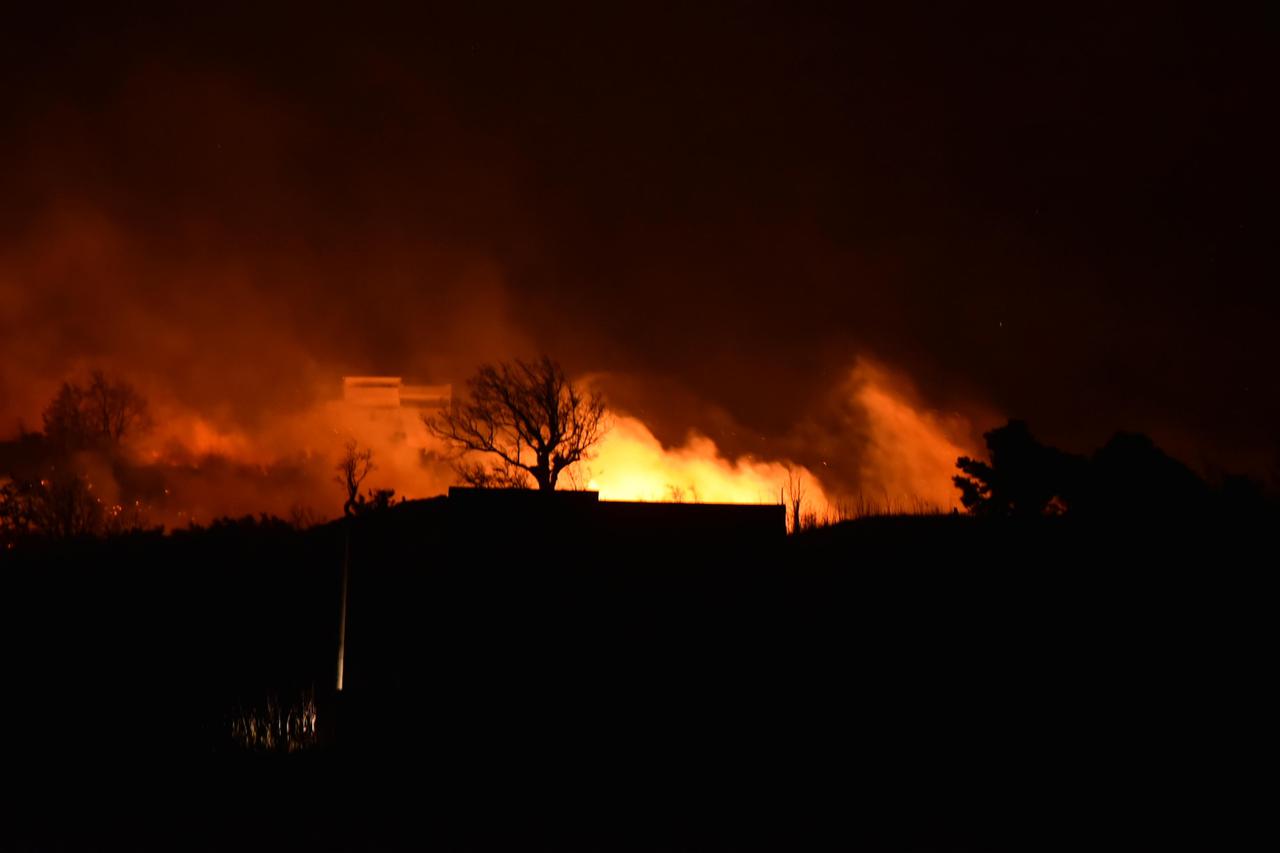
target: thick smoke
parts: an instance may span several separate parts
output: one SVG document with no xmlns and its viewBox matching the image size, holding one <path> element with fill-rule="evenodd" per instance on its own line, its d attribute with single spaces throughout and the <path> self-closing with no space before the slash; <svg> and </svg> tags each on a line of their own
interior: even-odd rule
<svg viewBox="0 0 1280 853">
<path fill-rule="evenodd" d="M 668 292 L 662 270 L 653 268 L 646 293 L 629 259 L 619 257 L 616 302 L 603 291 L 581 300 L 546 283 L 548 265 L 565 269 L 568 286 L 583 267 L 543 257 L 557 246 L 559 230 L 542 228 L 515 185 L 521 158 L 457 126 L 453 109 L 386 66 L 375 99 L 401 119 L 391 161 L 379 161 L 364 131 L 341 126 L 233 75 L 148 67 L 131 70 L 93 104 L 35 106 L 13 143 L 10 181 L 30 206 L 0 236 L 0 428 L 8 435 L 40 426 L 40 413 L 60 383 L 97 367 L 132 381 L 150 401 L 156 427 L 130 444 L 138 463 L 153 469 L 123 490 L 142 494 L 170 524 L 256 510 L 285 514 L 301 505 L 330 516 L 341 503 L 331 468 L 348 437 L 374 448 L 377 468 L 366 485 L 417 498 L 442 491 L 451 476 L 418 424 L 382 425 L 338 403 L 344 374 L 397 374 L 415 382 L 462 384 L 479 363 L 547 351 L 600 384 L 613 399 L 617 426 L 585 478 L 611 496 L 642 499 L 775 500 L 788 465 L 814 471 L 810 496 L 815 505 L 866 489 L 897 496 L 912 491 L 947 506 L 928 478 L 892 433 L 918 444 L 913 423 L 880 419 L 857 397 L 858 413 L 817 425 L 827 399 L 801 395 L 777 372 L 759 377 L 776 401 L 763 419 L 748 405 L 749 426 L 729 413 L 757 359 L 735 366 L 722 348 L 723 328 L 744 315 L 731 305 L 709 315 L 697 293 L 718 290 L 715 274 L 680 298 Z M 683 371 L 669 361 L 700 336 L 679 333 L 693 317 L 709 331 L 700 365 L 719 368 L 727 401 L 706 390 L 706 373 Z M 674 334 L 670 346 L 636 349 L 647 338 L 617 328 L 615 318 L 633 314 L 654 333 Z M 799 384 L 849 394 L 839 373 L 829 368 Z M 704 261 L 691 256 L 684 275 L 706 272 Z M 102 494 L 122 488 L 99 470 Z"/>
<path fill-rule="evenodd" d="M 442 492 L 452 480 L 440 447 L 432 442 L 411 410 L 381 419 L 341 403 L 341 377 L 357 368 L 396 367 L 361 357 L 359 344 L 379 332 L 409 340 L 412 328 L 421 330 L 420 350 L 408 349 L 402 363 L 410 378 L 461 384 L 476 362 L 532 352 L 531 340 L 510 317 L 500 272 L 483 264 L 449 260 L 439 253 L 400 260 L 430 284 L 406 298 L 396 319 L 375 307 L 384 292 L 377 284 L 340 296 L 349 314 L 332 338 L 307 329 L 307 323 L 333 322 L 331 307 L 307 302 L 298 283 L 331 280 L 336 273 L 302 254 L 286 269 L 276 260 L 257 268 L 252 257 L 200 257 L 198 262 L 147 254 L 140 240 L 99 213 L 82 209 L 51 212 L 21 245 L 6 247 L 0 291 L 7 307 L 0 416 L 11 432 L 39 425 L 41 411 L 61 382 L 100 366 L 135 383 L 150 401 L 154 427 L 130 443 L 138 463 L 152 471 L 125 485 L 126 498 L 141 495 L 158 521 L 176 524 L 256 511 L 285 515 L 306 508 L 321 517 L 334 515 L 342 499 L 331 479 L 333 464 L 349 437 L 374 449 L 377 468 L 366 487 L 395 489 L 403 497 L 423 497 Z M 947 470 L 971 435 L 918 410 L 903 380 L 862 362 L 815 412 L 794 412 L 790 432 L 745 452 L 728 415 L 708 417 L 715 404 L 696 406 L 687 392 L 651 419 L 665 427 L 685 416 L 683 432 L 662 444 L 640 414 L 615 407 L 614 429 L 579 480 L 609 497 L 652 500 L 775 501 L 791 467 L 807 471 L 809 504 L 817 511 L 830 511 L 853 496 L 870 494 L 875 504 L 906 506 L 915 498 L 943 508 L 952 504 Z M 621 390 L 619 397 L 664 399 L 664 381 L 632 374 L 626 380 L 598 374 L 583 380 Z M 121 500 L 121 488 L 104 469 L 93 472 L 100 493 Z M 725 450 L 699 431 L 715 424 Z"/>
<path fill-rule="evenodd" d="M 82 209 L 53 211 L 0 254 L 0 300 L 5 308 L 0 350 L 0 417 L 5 439 L 41 426 L 41 412 L 62 381 L 80 379 L 90 368 L 102 368 L 135 384 L 149 401 L 154 428 L 128 442 L 136 463 L 154 470 L 129 486 L 155 508 L 156 519 L 176 523 L 260 510 L 284 515 L 298 505 L 329 516 L 340 503 L 331 470 L 344 441 L 351 436 L 376 449 L 378 470 L 368 484 L 417 497 L 438 493 L 447 483 L 438 467 L 420 460 L 421 445 L 392 440 L 397 431 L 370 426 L 341 403 L 343 375 L 396 366 L 429 378 L 466 375 L 478 361 L 529 349 L 521 332 L 508 322 L 501 280 L 486 264 L 454 260 L 429 251 L 408 259 L 402 246 L 369 251 L 362 274 L 376 278 L 377 264 L 401 264 L 420 272 L 423 288 L 404 291 L 393 312 L 380 304 L 377 287 L 351 287 L 326 304 L 323 285 L 357 272 L 356 264 L 338 268 L 302 253 L 286 262 L 251 254 L 211 256 L 196 242 L 188 259 L 179 251 L 149 254 L 145 241 L 101 212 Z M 362 348 L 380 332 L 409 341 L 422 336 L 393 366 Z M 98 493 L 116 497 L 121 489 L 100 469 L 93 474 Z"/>
<path fill-rule="evenodd" d="M 549 352 L 574 375 L 597 377 L 622 425 L 601 456 L 628 442 L 634 454 L 665 453 L 663 489 L 687 490 L 691 459 L 713 459 L 725 484 L 757 464 L 810 470 L 827 501 L 953 502 L 948 459 L 1004 414 L 1026 417 L 1048 441 L 1079 451 L 1097 446 L 1117 427 L 1147 431 L 1201 469 L 1271 465 L 1275 399 L 1266 311 L 1250 310 L 1248 232 L 1226 218 L 1215 187 L 1245 185 L 1193 169 L 1159 206 L 1150 194 L 1176 162 L 1246 163 L 1193 149 L 1197 126 L 1243 128 L 1214 94 L 1172 112 L 1145 95 L 1172 54 L 1163 45 L 1136 44 L 1153 61 L 1125 63 L 1101 90 L 1093 70 L 1051 60 L 1084 36 L 1069 21 L 1016 43 L 1021 72 L 1012 76 L 992 27 L 958 39 L 963 19 L 894 35 L 896 20 L 823 21 L 769 12 L 637 16 L 623 27 L 589 16 L 499 22 L 458 14 L 327 19 L 254 9 L 251 27 L 230 12 L 202 20 L 34 21 L 41 37 L 0 41 L 6 100 L 0 132 L 0 437 L 33 427 L 60 382 L 97 366 L 133 381 L 150 400 L 158 427 L 133 449 L 151 464 L 169 466 L 164 486 L 181 512 L 286 511 L 297 501 L 331 514 L 339 501 L 330 470 L 342 441 L 363 431 L 333 410 L 343 375 L 400 375 L 413 382 L 461 384 L 481 362 Z M 380 466 L 368 485 L 419 496 L 444 487 L 448 475 L 417 446 L 364 431 Z M 1122 35 L 1093 35 L 1102 65 L 1130 53 Z M 1233 68 L 1197 60 L 1206 79 L 1235 79 Z M 1226 347 L 1207 328 L 1234 330 Z"/>
</svg>

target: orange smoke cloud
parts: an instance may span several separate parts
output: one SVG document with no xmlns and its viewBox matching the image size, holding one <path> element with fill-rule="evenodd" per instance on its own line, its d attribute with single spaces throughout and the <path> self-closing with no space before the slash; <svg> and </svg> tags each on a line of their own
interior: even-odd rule
<svg viewBox="0 0 1280 853">
<path fill-rule="evenodd" d="M 99 367 L 134 384 L 150 402 L 156 430 L 135 445 L 140 471 L 118 493 L 153 496 L 166 523 L 261 511 L 285 514 L 298 503 L 325 517 L 339 513 L 342 497 L 332 469 L 347 439 L 373 449 L 376 469 L 365 485 L 416 498 L 442 493 L 453 477 L 412 413 L 378 414 L 337 405 L 343 374 L 401 372 L 428 382 L 462 382 L 479 363 L 550 350 L 574 369 L 634 370 L 637 383 L 664 384 L 652 401 L 616 411 L 615 428 L 577 482 L 619 499 L 773 502 L 791 470 L 802 478 L 815 512 L 866 493 L 879 502 L 955 504 L 950 482 L 954 457 L 973 448 L 966 424 L 922 405 L 901 376 L 861 361 L 822 412 L 814 374 L 786 373 L 786 352 L 773 379 L 807 386 L 807 393 L 746 399 L 702 382 L 686 406 L 666 392 L 689 377 L 646 354 L 654 342 L 631 340 L 609 324 L 635 302 L 636 289 L 576 311 L 581 294 L 548 284 L 562 272 L 524 204 L 519 169 L 502 169 L 506 152 L 482 149 L 464 128 L 433 117 L 424 137 L 444 145 L 440 156 L 411 158 L 392 169 L 357 157 L 316 183 L 312 144 L 327 135 L 264 91 L 246 90 L 234 79 L 175 73 L 131 79 L 97 111 L 53 113 L 17 145 L 31 208 L 0 231 L 0 444 L 40 424 L 40 412 L 63 381 Z M 723 357 L 735 318 L 711 335 L 701 319 L 677 350 Z M 662 336 L 698 314 L 685 305 L 646 322 Z M 730 357 L 720 375 L 726 386 L 756 381 Z M 657 267 L 696 274 L 681 251 Z M 635 272 L 648 301 L 662 275 Z M 122 163 L 119 151 L 150 151 L 146 157 Z M 432 187 L 431 204 L 421 204 L 421 187 Z"/>
<path fill-rule="evenodd" d="M 45 216 L 18 242 L 0 248 L 0 441 L 16 434 L 19 421 L 32 428 L 61 381 L 98 366 L 134 383 L 150 401 L 156 429 L 135 446 L 140 464 L 152 469 L 137 483 L 119 483 L 121 497 L 142 492 L 155 502 L 154 520 L 171 525 L 260 511 L 286 515 L 300 505 L 323 517 L 340 513 L 342 494 L 332 480 L 334 464 L 348 438 L 373 449 L 376 469 L 365 485 L 416 499 L 442 493 L 453 479 L 441 448 L 429 439 L 414 410 L 380 414 L 341 405 L 339 377 L 350 369 L 385 363 L 433 381 L 461 381 L 481 362 L 538 350 L 510 313 L 500 270 L 460 255 L 386 240 L 322 266 L 304 252 L 296 262 L 256 251 L 218 255 L 198 239 L 153 254 L 138 236 L 92 209 L 71 206 Z M 957 506 L 951 482 L 956 457 L 976 449 L 969 421 L 957 414 L 932 411 L 918 399 L 906 378 L 873 361 L 859 360 L 823 407 L 794 413 L 795 427 L 752 456 L 728 452 L 696 428 L 679 444 L 661 444 L 647 420 L 620 411 L 596 458 L 577 475 L 577 483 L 615 499 L 774 503 L 791 470 L 803 480 L 809 508 L 822 516 L 853 502 L 888 507 Z M 310 281 L 370 277 L 395 282 L 384 310 L 352 290 L 332 288 L 329 302 L 306 298 Z M 385 356 L 369 343 L 374 337 L 398 341 Z M 422 288 L 399 270 L 421 269 Z"/>
<path fill-rule="evenodd" d="M 840 419 L 820 436 L 813 427 L 792 446 L 818 446 L 827 457 L 815 471 L 791 459 L 728 458 L 709 437 L 693 432 L 679 446 L 663 446 L 641 419 L 622 414 L 611 415 L 611 427 L 589 461 L 565 477 L 568 485 L 600 491 L 602 499 L 742 503 L 777 503 L 791 475 L 799 478 L 808 510 L 824 517 L 854 513 L 859 506 L 878 510 L 949 509 L 959 505 L 951 480 L 957 456 L 972 452 L 971 429 L 966 418 L 929 411 L 915 401 L 905 380 L 870 362 L 860 361 L 834 396 L 840 403 Z M 172 461 L 213 456 L 227 457 L 262 473 L 290 468 L 298 494 L 275 493 L 273 506 L 262 505 L 272 490 L 245 489 L 242 495 L 226 495 L 216 504 L 227 509 L 285 511 L 294 503 L 304 503 L 323 516 L 337 515 L 341 494 L 331 481 L 332 465 L 348 438 L 374 450 L 376 468 L 365 487 L 395 489 L 401 497 L 420 498 L 443 493 L 454 479 L 444 460 L 448 451 L 424 430 L 419 410 L 411 408 L 371 408 L 349 405 L 336 398 L 266 420 L 255 434 L 217 425 L 197 415 L 171 415 L 150 442 L 150 455 Z M 854 467 L 856 487 L 841 481 L 841 472 Z"/>
<path fill-rule="evenodd" d="M 170 522 L 208 521 L 219 516 L 263 512 L 286 516 L 304 507 L 318 519 L 339 516 L 345 495 L 334 481 L 334 467 L 349 439 L 373 451 L 374 470 L 363 484 L 363 490 L 392 489 L 402 498 L 422 498 L 443 493 L 451 482 L 451 473 L 440 457 L 442 449 L 427 434 L 416 409 L 358 407 L 332 395 L 304 409 L 280 413 L 261 419 L 253 431 L 188 410 L 168 406 L 155 431 L 136 444 L 139 459 L 158 466 L 173 483 L 167 497 L 174 510 L 164 515 Z"/>
<path fill-rule="evenodd" d="M 958 456 L 975 454 L 974 428 L 966 415 L 934 411 L 921 402 L 908 379 L 871 360 L 860 358 L 834 393 L 822 418 L 804 418 L 778 459 L 761 459 L 749 455 L 729 459 L 710 438 L 692 431 L 680 446 L 663 446 L 641 419 L 615 415 L 612 428 L 582 473 L 588 488 L 598 489 L 604 499 L 663 501 L 678 500 L 736 503 L 777 503 L 790 477 L 798 477 L 807 510 L 823 518 L 845 517 L 868 511 L 945 511 L 960 507 L 959 495 L 952 482 Z M 797 461 L 801 458 L 812 460 L 809 468 Z"/>
<path fill-rule="evenodd" d="M 973 452 L 972 429 L 964 416 L 934 412 L 919 403 L 905 378 L 862 359 L 833 394 L 824 418 L 806 418 L 786 445 L 794 451 L 769 460 L 750 455 L 729 457 L 708 437 L 692 430 L 681 445 L 664 446 L 640 418 L 612 413 L 611 426 L 590 460 L 567 472 L 561 486 L 597 490 L 605 500 L 776 503 L 789 499 L 789 483 L 798 482 L 804 496 L 803 511 L 828 520 L 866 512 L 944 510 L 959 506 L 952 479 L 956 457 Z M 444 493 L 454 480 L 447 451 L 422 425 L 423 410 L 412 405 L 363 405 L 341 398 L 337 384 L 315 391 L 316 402 L 305 408 L 269 413 L 249 428 L 229 416 L 199 411 L 167 398 L 153 401 L 156 428 L 132 443 L 137 461 L 151 473 L 150 521 L 172 527 L 229 515 L 265 512 L 287 517 L 305 508 L 310 518 L 326 518 L 340 515 L 343 493 L 333 480 L 334 465 L 348 439 L 373 450 L 376 467 L 363 489 L 394 489 L 399 497 L 418 499 Z M 130 491 L 111 482 L 109 471 L 94 476 L 113 494 Z"/>
<path fill-rule="evenodd" d="M 978 444 L 970 417 L 960 413 L 935 411 L 922 402 L 908 378 L 871 359 L 860 358 L 824 403 L 800 422 L 788 443 L 797 456 L 808 459 L 825 486 L 836 515 L 855 515 L 862 512 L 945 511 L 959 507 L 959 495 L 952 482 L 958 456 L 975 454 Z"/>
<path fill-rule="evenodd" d="M 886 370 L 866 361 L 860 361 L 851 372 L 847 388 L 866 416 L 868 440 L 860 459 L 860 479 L 866 490 L 885 497 L 891 505 L 907 506 L 919 502 L 945 510 L 960 507 L 959 493 L 952 483 L 957 457 L 974 453 L 969 422 L 959 414 L 945 415 L 921 408 L 901 379 L 895 380 Z"/>
</svg>

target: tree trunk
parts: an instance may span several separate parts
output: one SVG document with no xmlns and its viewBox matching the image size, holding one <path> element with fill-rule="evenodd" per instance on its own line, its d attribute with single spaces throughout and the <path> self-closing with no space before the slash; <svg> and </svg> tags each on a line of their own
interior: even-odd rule
<svg viewBox="0 0 1280 853">
<path fill-rule="evenodd" d="M 540 456 L 537 461 L 531 473 L 532 473 L 537 483 L 540 491 L 552 491 L 555 487 L 555 481 L 553 476 L 549 458 L 543 458 Z"/>
</svg>

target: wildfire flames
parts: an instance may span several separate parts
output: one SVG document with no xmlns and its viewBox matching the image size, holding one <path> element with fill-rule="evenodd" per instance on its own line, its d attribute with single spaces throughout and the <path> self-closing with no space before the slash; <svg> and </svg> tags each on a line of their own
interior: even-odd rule
<svg viewBox="0 0 1280 853">
<path fill-rule="evenodd" d="M 349 439 L 373 450 L 375 469 L 363 487 L 396 490 L 397 497 L 420 498 L 441 494 L 455 481 L 443 448 L 423 429 L 420 409 L 345 405 L 339 380 L 345 354 L 332 343 L 350 329 L 351 306 L 286 305 L 265 293 L 302 291 L 296 283 L 329 271 L 291 266 L 284 282 L 254 279 L 254 257 L 225 262 L 207 257 L 209 269 L 193 274 L 185 261 L 157 260 L 104 218 L 74 213 L 51 219 L 26 244 L 0 248 L 0 306 L 4 307 L 0 368 L 0 443 L 40 423 L 40 413 L 62 381 L 98 366 L 133 383 L 148 401 L 154 428 L 128 442 L 132 471 L 97 463 L 82 471 L 103 501 L 147 513 L 152 523 L 171 527 L 253 512 L 318 519 L 340 514 L 343 496 L 333 479 L 335 462 Z M 611 427 L 589 461 L 564 475 L 561 486 L 597 489 L 606 500 L 778 503 L 789 480 L 799 485 L 807 509 L 821 517 L 856 514 L 858 509 L 954 508 L 958 499 L 950 480 L 957 456 L 975 453 L 977 428 L 960 415 L 934 412 L 912 392 L 909 380 L 875 361 L 860 359 L 815 409 L 795 412 L 789 432 L 770 435 L 766 449 L 731 452 L 695 424 L 677 441 L 660 441 L 643 414 L 619 409 L 610 414 Z M 489 267 L 460 262 L 444 253 L 438 259 L 431 295 L 401 288 L 404 316 L 425 316 L 430 349 L 404 355 L 429 380 L 462 383 L 477 364 L 537 350 L 510 312 L 500 276 Z M 404 319 L 384 315 L 358 318 L 361 340 L 378 327 L 393 333 Z M 395 262 L 418 263 L 400 246 L 379 247 L 393 279 Z M 173 276 L 209 285 L 169 289 Z"/>
<path fill-rule="evenodd" d="M 569 471 L 561 486 L 599 491 L 603 499 L 719 503 L 787 503 L 800 496 L 806 513 L 823 520 L 871 511 L 945 510 L 958 505 L 950 481 L 956 457 L 970 451 L 962 438 L 969 425 L 916 408 L 883 369 L 861 361 L 834 395 L 835 423 L 801 425 L 793 443 L 833 456 L 842 452 L 839 430 L 857 431 L 862 437 L 861 453 L 841 467 L 824 458 L 809 467 L 787 456 L 728 458 L 710 437 L 692 431 L 680 445 L 664 446 L 640 418 L 618 412 L 609 414 L 610 427 L 590 460 Z M 301 410 L 263 419 L 256 431 L 219 422 L 166 400 L 157 401 L 156 427 L 131 447 L 140 467 L 152 475 L 150 491 L 137 500 L 138 483 L 116 484 L 110 467 L 96 462 L 87 473 L 102 496 L 134 500 L 136 512 L 145 507 L 152 523 L 173 527 L 208 522 L 221 516 L 263 512 L 312 520 L 339 515 L 342 494 L 333 480 L 333 464 L 348 439 L 373 450 L 375 467 L 364 487 L 395 490 L 400 498 L 422 498 L 443 493 L 455 481 L 446 450 L 422 426 L 422 410 L 411 407 L 364 407 L 331 398 Z M 841 487 L 850 463 L 856 464 L 858 490 Z"/>
<path fill-rule="evenodd" d="M 724 459 L 712 440 L 693 433 L 682 447 L 664 448 L 643 423 L 631 417 L 616 417 L 612 428 L 588 468 L 590 478 L 587 487 L 599 491 L 602 499 L 649 501 L 682 501 L 724 503 L 777 503 L 790 472 L 789 464 L 747 458 L 732 460 Z M 820 484 L 807 469 L 797 468 L 805 482 L 806 492 L 815 502 L 826 504 Z"/>
</svg>

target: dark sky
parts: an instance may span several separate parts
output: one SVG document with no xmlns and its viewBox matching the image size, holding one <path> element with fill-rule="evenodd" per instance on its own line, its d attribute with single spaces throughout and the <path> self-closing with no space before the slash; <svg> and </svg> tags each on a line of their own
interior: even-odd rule
<svg viewBox="0 0 1280 853">
<path fill-rule="evenodd" d="M 58 223 L 106 222 L 126 248 L 100 271 L 85 263 L 41 310 L 28 298 L 0 329 L 14 344 L 40 316 L 40 342 L 68 363 L 122 345 L 109 332 L 63 323 L 89 291 L 114 291 L 219 352 L 226 397 L 254 381 L 281 383 L 271 365 L 245 366 L 260 336 L 228 303 L 274 318 L 264 328 L 287 328 L 293 359 L 275 360 L 282 375 L 304 362 L 355 370 L 437 374 L 521 348 L 548 349 L 574 368 L 644 378 L 618 392 L 670 434 L 714 409 L 764 434 L 780 434 L 831 391 L 857 355 L 870 355 L 908 373 L 930 405 L 949 411 L 970 406 L 1029 419 L 1038 433 L 1078 450 L 1096 446 L 1117 428 L 1146 429 L 1197 465 L 1274 466 L 1280 435 L 1274 224 L 1273 23 L 1250 10 L 1173 4 L 957 4 L 858 12 L 852 4 L 743 3 L 442 5 L 441 11 L 355 3 L 342 10 L 263 4 L 186 13 L 10 11 L 0 36 L 0 258 L 35 289 L 49 266 L 31 245 L 58 245 Z M 244 291 L 220 292 L 208 275 L 250 269 Z M 493 304 L 505 319 L 482 330 Z"/>
</svg>

